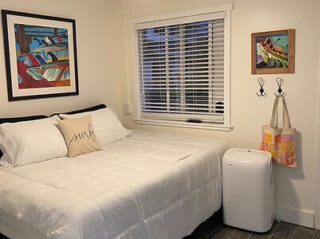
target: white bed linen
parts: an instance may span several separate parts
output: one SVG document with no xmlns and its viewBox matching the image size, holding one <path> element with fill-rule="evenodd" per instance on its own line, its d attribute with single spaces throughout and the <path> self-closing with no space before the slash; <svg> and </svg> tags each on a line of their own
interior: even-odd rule
<svg viewBox="0 0 320 239">
<path fill-rule="evenodd" d="M 189 234 L 203 221 L 221 207 L 221 158 L 226 149 L 225 143 L 212 139 L 188 137 L 174 134 L 156 133 L 145 131 L 134 130 L 131 136 L 122 140 L 103 147 L 103 151 L 94 152 L 71 159 L 67 158 L 60 158 L 16 168 L 0 168 L 0 215 L 9 215 L 23 226 L 27 225 L 40 235 L 54 239 L 118 239 L 122 238 L 143 239 L 178 239 Z M 5 234 L 7 230 L 1 224 L 0 229 Z M 22 239 L 17 235 L 9 235 L 14 239 Z"/>
</svg>

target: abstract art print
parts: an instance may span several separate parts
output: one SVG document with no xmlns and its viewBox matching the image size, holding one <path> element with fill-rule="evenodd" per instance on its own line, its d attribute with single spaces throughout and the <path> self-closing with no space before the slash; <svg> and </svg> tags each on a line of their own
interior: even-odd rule
<svg viewBox="0 0 320 239">
<path fill-rule="evenodd" d="M 290 73 L 294 73 L 294 61 L 295 29 L 289 29 L 287 30 L 253 33 L 251 37 L 251 55 L 252 74 L 267 74 Z"/>
<path fill-rule="evenodd" d="M 8 101 L 73 95 L 78 95 L 79 93 L 77 70 L 76 38 L 75 20 L 71 19 L 53 17 L 5 10 L 2 10 L 3 29 L 4 39 L 8 95 Z"/>
</svg>

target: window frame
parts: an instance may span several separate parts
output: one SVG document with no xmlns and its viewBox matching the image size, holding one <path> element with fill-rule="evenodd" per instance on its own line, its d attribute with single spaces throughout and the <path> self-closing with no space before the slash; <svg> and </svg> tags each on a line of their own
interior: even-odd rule
<svg viewBox="0 0 320 239">
<path fill-rule="evenodd" d="M 169 126 L 184 127 L 229 131 L 234 128 L 231 124 L 230 99 L 231 98 L 230 91 L 230 75 L 231 69 L 230 64 L 231 46 L 230 48 L 231 22 L 231 11 L 233 8 L 233 4 L 227 4 L 225 5 L 217 6 L 213 8 L 197 9 L 190 11 L 176 13 L 172 13 L 158 16 L 146 17 L 131 20 L 132 34 L 134 41 L 134 52 L 133 57 L 134 65 L 134 99 L 135 103 L 134 112 L 134 123 L 140 124 L 159 125 Z M 178 116 L 176 120 L 167 118 L 165 114 L 158 114 L 160 119 L 149 118 L 140 110 L 140 100 L 139 63 L 138 34 L 139 29 L 154 27 L 172 24 L 181 24 L 204 19 L 209 16 L 212 16 L 218 18 L 224 15 L 224 120 L 223 124 L 211 123 L 204 122 L 200 123 L 191 123 L 180 120 Z"/>
</svg>

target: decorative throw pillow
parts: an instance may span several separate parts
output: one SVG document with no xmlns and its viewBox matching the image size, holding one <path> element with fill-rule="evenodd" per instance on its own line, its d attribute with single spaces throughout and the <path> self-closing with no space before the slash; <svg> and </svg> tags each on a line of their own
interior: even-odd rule
<svg viewBox="0 0 320 239">
<path fill-rule="evenodd" d="M 88 115 L 92 115 L 92 120 L 96 135 L 98 140 L 101 145 L 106 145 L 125 138 L 131 134 L 131 131 L 123 127 L 116 114 L 111 108 L 107 108 L 101 109 L 95 111 L 76 114 L 60 114 L 59 117 L 63 119 L 69 119 L 83 117 Z"/>
<path fill-rule="evenodd" d="M 66 142 L 68 150 L 69 156 L 71 158 L 83 154 L 95 151 L 101 150 L 101 147 L 96 137 L 92 122 L 92 116 L 91 115 L 83 117 L 71 119 L 59 120 L 58 121 L 60 127 Z"/>
</svg>

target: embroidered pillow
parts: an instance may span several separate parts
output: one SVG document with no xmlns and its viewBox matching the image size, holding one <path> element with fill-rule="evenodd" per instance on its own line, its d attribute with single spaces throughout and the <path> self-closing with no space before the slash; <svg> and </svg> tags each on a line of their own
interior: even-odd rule
<svg viewBox="0 0 320 239">
<path fill-rule="evenodd" d="M 79 155 L 95 151 L 101 150 L 101 147 L 96 137 L 92 122 L 92 117 L 93 116 L 89 115 L 84 117 L 71 119 L 58 120 L 59 125 L 65 139 L 68 150 L 69 157 L 72 158 Z"/>
<path fill-rule="evenodd" d="M 131 134 L 131 131 L 123 127 L 117 116 L 115 112 L 109 108 L 101 109 L 92 112 L 88 112 L 68 115 L 69 114 L 60 114 L 59 117 L 63 119 L 67 119 L 83 117 L 88 115 L 92 115 L 92 120 L 96 135 L 100 144 L 105 145 L 110 144 L 116 141 L 123 139 Z"/>
</svg>

